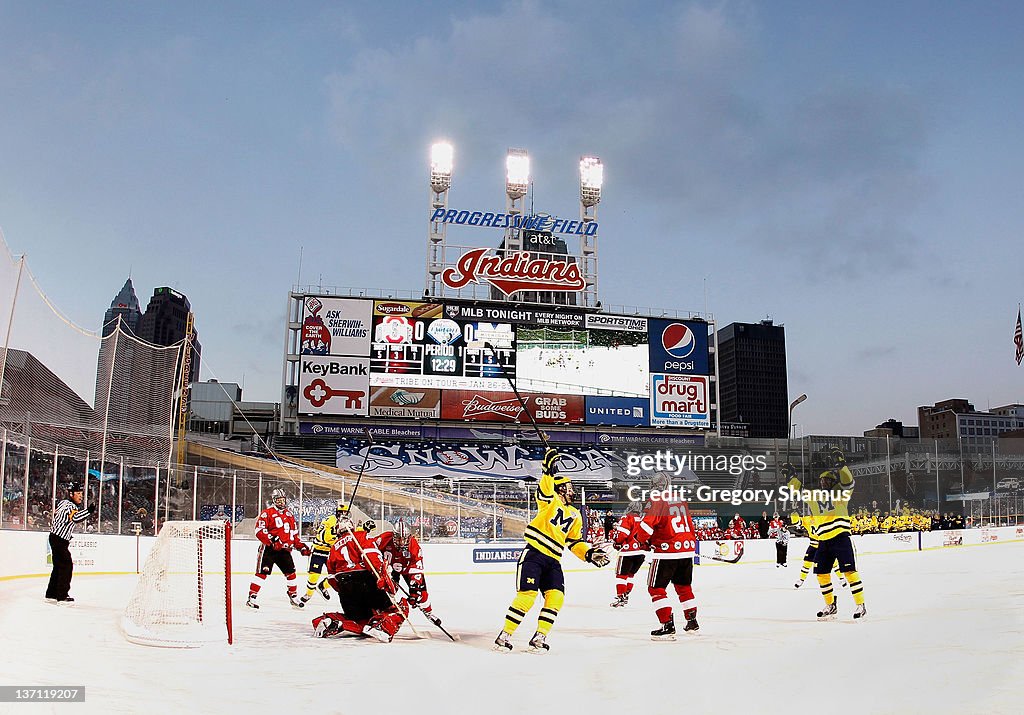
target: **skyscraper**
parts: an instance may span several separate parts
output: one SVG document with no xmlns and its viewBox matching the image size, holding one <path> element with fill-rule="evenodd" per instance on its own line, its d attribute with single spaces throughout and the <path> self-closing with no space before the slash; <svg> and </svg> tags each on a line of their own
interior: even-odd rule
<svg viewBox="0 0 1024 715">
<path fill-rule="evenodd" d="M 731 323 L 718 332 L 719 369 L 719 401 L 721 420 L 725 423 L 746 423 L 749 437 L 786 438 L 788 430 L 788 391 L 785 335 L 784 326 L 775 326 L 770 319 L 757 324 Z"/>
<path fill-rule="evenodd" d="M 136 333 L 141 315 L 140 305 L 138 300 L 130 276 L 124 285 L 112 301 L 109 308 L 104 315 L 102 333 L 104 337 L 110 334 L 116 329 L 117 319 L 120 315 L 122 326 L 132 333 Z"/>
<path fill-rule="evenodd" d="M 168 287 L 160 287 L 155 290 L 139 323 L 137 334 L 141 339 L 157 345 L 168 346 L 176 343 L 185 337 L 188 315 L 191 310 L 190 302 L 185 295 Z M 198 381 L 200 370 L 201 344 L 198 339 L 198 332 L 194 330 L 191 364 L 191 381 Z"/>
</svg>

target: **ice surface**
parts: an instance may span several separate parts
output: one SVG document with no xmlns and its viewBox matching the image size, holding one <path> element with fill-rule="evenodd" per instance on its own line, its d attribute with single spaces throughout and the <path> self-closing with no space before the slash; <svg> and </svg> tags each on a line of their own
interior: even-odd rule
<svg viewBox="0 0 1024 715">
<path fill-rule="evenodd" d="M 840 620 L 821 624 L 813 618 L 822 601 L 812 577 L 799 591 L 792 588 L 800 567 L 795 553 L 787 570 L 769 564 L 709 565 L 696 568 L 694 588 L 700 605 L 700 634 L 673 642 L 651 642 L 648 633 L 656 625 L 641 572 L 627 608 L 610 609 L 614 591 L 612 569 L 597 571 L 567 556 L 567 602 L 550 636 L 551 652 L 543 656 L 526 653 L 539 604 L 516 634 L 517 651 L 505 655 L 490 650 L 513 592 L 512 574 L 433 575 L 428 579 L 436 611 L 463 640 L 453 644 L 415 613 L 416 628 L 434 637 L 417 641 L 406 628 L 390 646 L 361 638 L 312 639 L 310 621 L 326 603 L 317 594 L 304 612 L 289 608 L 283 578 L 275 572 L 261 593 L 259 612 L 243 607 L 249 576 L 234 576 L 235 644 L 188 650 L 161 649 L 128 644 L 116 625 L 136 577 L 76 575 L 72 589 L 78 603 L 68 608 L 44 602 L 45 579 L 31 578 L 0 583 L 1 683 L 15 685 L 86 685 L 86 705 L 34 705 L 31 712 L 204 713 L 365 713 L 382 711 L 420 713 L 691 713 L 695 712 L 962 713 L 1020 713 L 1024 707 L 1024 543 L 933 551 L 861 556 L 860 570 L 867 595 L 868 619 L 854 624 L 849 591 L 839 587 Z M 25 706 L 0 704 L 0 712 L 24 712 Z"/>
</svg>

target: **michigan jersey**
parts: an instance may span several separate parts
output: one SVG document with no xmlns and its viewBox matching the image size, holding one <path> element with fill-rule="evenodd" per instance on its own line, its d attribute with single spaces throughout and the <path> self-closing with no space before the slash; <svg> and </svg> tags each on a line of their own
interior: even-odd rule
<svg viewBox="0 0 1024 715">
<path fill-rule="evenodd" d="M 827 499 L 823 500 L 812 500 L 808 502 L 811 512 L 810 521 L 812 527 L 807 531 L 813 540 L 824 541 L 845 533 L 850 533 L 851 529 L 850 516 L 848 510 L 849 501 Z M 852 492 L 854 485 L 854 477 L 848 467 L 844 465 L 838 472 L 838 483 L 831 491 L 845 490 Z M 798 477 L 794 477 L 789 483 L 790 487 L 799 490 L 803 488 Z"/>
<path fill-rule="evenodd" d="M 580 512 L 572 505 L 564 504 L 554 491 L 555 486 L 554 469 L 558 456 L 556 449 L 548 448 L 545 453 L 542 468 L 542 474 L 536 497 L 537 513 L 526 528 L 524 535 L 527 544 L 541 553 L 556 559 L 560 559 L 566 546 L 583 561 L 590 546 L 582 539 L 582 518 Z"/>
<path fill-rule="evenodd" d="M 337 528 L 337 519 L 335 515 L 331 515 L 322 521 L 317 534 L 313 541 L 313 550 L 322 553 L 328 553 L 331 549 L 332 545 L 336 542 L 339 536 Z"/>
</svg>

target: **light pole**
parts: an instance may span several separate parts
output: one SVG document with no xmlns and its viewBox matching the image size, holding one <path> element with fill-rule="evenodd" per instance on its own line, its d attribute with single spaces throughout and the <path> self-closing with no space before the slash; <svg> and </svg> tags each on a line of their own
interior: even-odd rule
<svg viewBox="0 0 1024 715">
<path fill-rule="evenodd" d="M 793 422 L 792 418 L 794 409 L 808 398 L 806 394 L 801 394 L 790 403 L 789 408 L 789 419 L 787 437 L 787 457 L 786 461 L 790 462 L 790 448 L 793 429 Z M 801 464 L 801 471 L 803 467 L 803 464 Z"/>
</svg>

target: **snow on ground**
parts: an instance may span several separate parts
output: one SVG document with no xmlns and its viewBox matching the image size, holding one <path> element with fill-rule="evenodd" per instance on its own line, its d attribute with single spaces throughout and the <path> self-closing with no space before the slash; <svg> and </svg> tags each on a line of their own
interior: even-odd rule
<svg viewBox="0 0 1024 715">
<path fill-rule="evenodd" d="M 860 570 L 867 595 L 868 619 L 854 624 L 850 594 L 838 587 L 841 618 L 835 622 L 815 622 L 821 599 L 813 580 L 795 591 L 799 553 L 785 570 L 769 564 L 709 565 L 696 568 L 695 589 L 700 605 L 700 634 L 673 642 L 651 642 L 648 633 L 656 625 L 641 573 L 627 608 L 609 609 L 614 590 L 612 569 L 569 571 L 566 604 L 550 637 L 551 653 L 537 656 L 524 650 L 534 628 L 538 605 L 516 635 L 519 650 L 505 655 L 490 649 L 514 590 L 512 574 L 433 575 L 429 581 L 436 611 L 463 640 L 454 644 L 414 614 L 417 629 L 434 634 L 430 639 L 415 640 L 407 628 L 390 646 L 359 638 L 312 639 L 309 622 L 325 602 L 317 595 L 304 612 L 287 606 L 283 578 L 275 572 L 262 591 L 259 612 L 243 607 L 249 576 L 233 577 L 236 643 L 182 651 L 129 644 L 115 625 L 136 577 L 76 575 L 72 590 L 78 601 L 73 607 L 52 606 L 43 600 L 44 578 L 27 578 L 0 583 L 0 631 L 3 635 L 0 685 L 86 685 L 86 705 L 33 705 L 31 712 L 152 713 L 366 713 L 383 711 L 432 713 L 633 712 L 642 714 L 741 711 L 763 714 L 814 710 L 832 713 L 1019 713 L 1024 705 L 1024 543 L 933 551 L 861 556 Z M 0 704 L 0 712 L 24 712 L 24 706 Z M 584 565 L 567 555 L 565 565 L 575 569 Z"/>
</svg>

